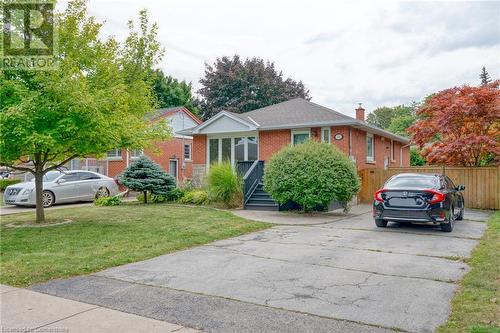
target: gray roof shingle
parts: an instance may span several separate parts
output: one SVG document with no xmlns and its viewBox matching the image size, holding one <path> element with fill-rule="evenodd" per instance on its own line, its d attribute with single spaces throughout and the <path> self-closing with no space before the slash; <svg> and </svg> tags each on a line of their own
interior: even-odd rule
<svg viewBox="0 0 500 333">
<path fill-rule="evenodd" d="M 226 111 L 224 111 L 246 122 L 254 125 L 260 130 L 265 130 L 285 128 L 318 127 L 325 126 L 350 126 L 372 132 L 405 143 L 409 143 L 408 139 L 384 130 L 336 111 L 301 98 L 297 98 L 251 111 L 240 114 Z M 194 128 L 185 130 L 186 135 L 190 135 L 198 126 Z"/>
<path fill-rule="evenodd" d="M 249 121 L 248 117 L 257 123 L 262 128 L 277 126 L 282 126 L 288 124 L 297 124 L 297 125 L 309 123 L 334 122 L 339 121 L 348 121 L 354 119 L 350 117 L 330 109 L 308 101 L 301 98 L 296 98 L 291 100 L 268 106 L 241 114 L 233 114 L 244 120 Z"/>
</svg>

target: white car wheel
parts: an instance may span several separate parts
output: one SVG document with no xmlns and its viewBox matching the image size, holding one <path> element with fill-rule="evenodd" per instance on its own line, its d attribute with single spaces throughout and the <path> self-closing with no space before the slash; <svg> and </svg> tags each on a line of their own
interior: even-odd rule
<svg viewBox="0 0 500 333">
<path fill-rule="evenodd" d="M 53 205 L 55 200 L 53 193 L 49 191 L 43 191 L 42 196 L 42 204 L 44 208 L 47 208 Z"/>
</svg>

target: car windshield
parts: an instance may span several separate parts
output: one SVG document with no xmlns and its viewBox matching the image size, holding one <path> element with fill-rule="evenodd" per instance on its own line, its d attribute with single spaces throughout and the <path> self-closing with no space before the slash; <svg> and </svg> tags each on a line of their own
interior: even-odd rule
<svg viewBox="0 0 500 333">
<path fill-rule="evenodd" d="M 43 181 L 46 182 L 51 182 L 55 180 L 55 179 L 61 175 L 61 173 L 56 171 L 52 172 L 48 172 L 48 173 L 44 175 Z"/>
<path fill-rule="evenodd" d="M 388 189 L 399 189 L 403 188 L 426 189 L 439 188 L 439 182 L 438 178 L 434 176 L 418 175 L 406 175 L 402 176 L 397 176 L 391 179 L 386 183 L 384 187 Z"/>
</svg>

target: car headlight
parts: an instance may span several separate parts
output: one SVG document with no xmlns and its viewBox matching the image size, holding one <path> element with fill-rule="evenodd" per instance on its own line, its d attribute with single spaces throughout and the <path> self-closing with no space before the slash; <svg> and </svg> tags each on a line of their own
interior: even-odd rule
<svg viewBox="0 0 500 333">
<path fill-rule="evenodd" d="M 22 193 L 22 195 L 26 195 L 31 193 L 31 191 L 32 193 L 34 189 L 33 188 L 31 189 L 25 189 Z"/>
</svg>

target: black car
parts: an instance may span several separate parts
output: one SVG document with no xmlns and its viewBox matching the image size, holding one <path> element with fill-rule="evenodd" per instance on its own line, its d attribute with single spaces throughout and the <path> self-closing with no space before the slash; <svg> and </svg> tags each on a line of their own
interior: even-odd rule
<svg viewBox="0 0 500 333">
<path fill-rule="evenodd" d="M 439 174 L 421 174 L 406 173 L 396 175 L 387 180 L 383 188 L 377 191 L 374 196 L 373 213 L 377 227 L 387 227 L 387 221 L 425 223 L 430 222 L 441 226 L 441 230 L 447 232 L 451 232 L 453 228 L 453 224 L 455 220 L 462 220 L 464 213 L 464 200 L 461 192 L 466 188 L 463 185 L 455 186 L 447 176 Z"/>
</svg>

